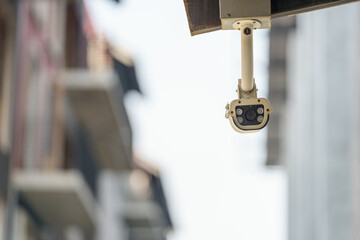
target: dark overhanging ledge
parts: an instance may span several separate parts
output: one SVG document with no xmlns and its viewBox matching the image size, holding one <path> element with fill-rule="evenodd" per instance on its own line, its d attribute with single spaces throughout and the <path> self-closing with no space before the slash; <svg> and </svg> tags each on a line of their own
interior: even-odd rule
<svg viewBox="0 0 360 240">
<path fill-rule="evenodd" d="M 289 16 L 293 15 L 307 12 L 326 8 L 330 7 L 358 1 L 359 0 L 295 0 L 291 1 L 281 0 L 272 0 L 271 2 L 272 14 L 272 18 L 276 18 L 285 16 Z"/>
<path fill-rule="evenodd" d="M 185 7 L 187 14 L 190 31 L 191 35 L 195 35 L 215 31 L 221 29 L 221 25 L 219 7 L 219 0 L 184 0 Z M 272 18 L 276 18 L 293 15 L 316 10 L 330 7 L 358 1 L 360 0 L 271 0 L 271 6 Z"/>
</svg>

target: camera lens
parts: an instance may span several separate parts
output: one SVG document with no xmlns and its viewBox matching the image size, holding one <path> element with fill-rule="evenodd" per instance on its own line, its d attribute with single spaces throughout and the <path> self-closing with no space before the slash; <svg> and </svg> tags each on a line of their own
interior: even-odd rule
<svg viewBox="0 0 360 240">
<path fill-rule="evenodd" d="M 252 121 L 256 118 L 256 114 L 254 110 L 251 109 L 247 111 L 245 115 L 245 116 L 248 121 Z"/>
<path fill-rule="evenodd" d="M 263 114 L 264 113 L 264 109 L 262 108 L 258 108 L 257 111 L 258 114 Z"/>
<path fill-rule="evenodd" d="M 237 119 L 239 123 L 242 123 L 243 122 L 243 118 L 242 117 L 238 117 Z"/>
<path fill-rule="evenodd" d="M 257 121 L 261 123 L 263 120 L 264 119 L 263 116 L 258 116 Z"/>
</svg>

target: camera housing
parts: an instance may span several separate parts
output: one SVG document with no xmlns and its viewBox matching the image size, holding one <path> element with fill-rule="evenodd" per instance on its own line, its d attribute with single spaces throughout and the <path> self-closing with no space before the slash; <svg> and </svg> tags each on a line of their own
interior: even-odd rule
<svg viewBox="0 0 360 240">
<path fill-rule="evenodd" d="M 266 126 L 269 120 L 269 115 L 272 111 L 270 104 L 268 100 L 264 98 L 244 98 L 240 99 L 233 100 L 230 104 L 227 104 L 226 109 L 226 116 L 230 121 L 231 125 L 236 132 L 245 133 L 256 132 L 260 130 Z"/>
</svg>

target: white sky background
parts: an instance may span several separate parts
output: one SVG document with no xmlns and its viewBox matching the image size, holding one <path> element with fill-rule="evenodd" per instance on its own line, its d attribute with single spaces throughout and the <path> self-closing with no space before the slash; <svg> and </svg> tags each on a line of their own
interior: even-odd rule
<svg viewBox="0 0 360 240">
<path fill-rule="evenodd" d="M 189 32 L 183 0 L 124 0 L 118 5 L 106 0 L 88 0 L 91 14 L 95 20 L 96 25 L 113 43 L 129 49 L 134 57 L 141 88 L 145 97 L 132 92 L 126 99 L 126 104 L 132 125 L 134 136 L 134 148 L 138 155 L 155 163 L 160 168 L 175 231 L 168 239 L 175 240 L 217 240 L 221 239 L 268 240 L 287 240 L 287 221 L 286 176 L 283 169 L 265 169 L 264 164 L 266 153 L 266 130 L 253 134 L 239 134 L 232 129 L 228 120 L 224 117 L 226 103 L 236 98 L 237 79 L 240 78 L 240 33 L 236 31 L 222 31 L 191 37 Z M 267 96 L 268 30 L 259 30 L 255 32 L 254 49 L 256 83 L 259 89 L 258 96 Z"/>
</svg>

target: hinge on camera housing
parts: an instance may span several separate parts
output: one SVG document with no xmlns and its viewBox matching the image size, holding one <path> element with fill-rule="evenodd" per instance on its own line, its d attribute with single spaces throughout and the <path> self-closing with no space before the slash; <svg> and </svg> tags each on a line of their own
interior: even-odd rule
<svg viewBox="0 0 360 240">
<path fill-rule="evenodd" d="M 236 91 L 238 95 L 239 100 L 240 99 L 245 98 L 249 99 L 247 98 L 257 98 L 257 92 L 258 90 L 255 83 L 254 82 L 254 86 L 253 89 L 249 92 L 242 90 L 241 85 L 241 79 L 239 79 L 238 82 L 238 86 Z"/>
</svg>

